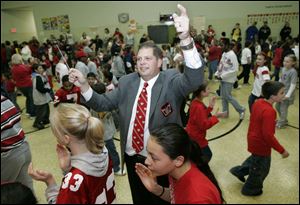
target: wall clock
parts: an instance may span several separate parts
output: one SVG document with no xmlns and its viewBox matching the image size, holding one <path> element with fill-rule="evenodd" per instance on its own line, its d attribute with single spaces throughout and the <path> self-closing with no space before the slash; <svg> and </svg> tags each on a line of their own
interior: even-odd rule
<svg viewBox="0 0 300 205">
<path fill-rule="evenodd" d="M 129 20 L 129 14 L 127 13 L 121 13 L 118 15 L 118 19 L 120 23 L 127 23 Z"/>
</svg>

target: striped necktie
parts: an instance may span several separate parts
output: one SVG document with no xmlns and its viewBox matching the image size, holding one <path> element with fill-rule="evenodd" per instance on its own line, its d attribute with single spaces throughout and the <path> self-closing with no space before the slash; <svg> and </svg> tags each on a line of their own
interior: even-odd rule
<svg viewBox="0 0 300 205">
<path fill-rule="evenodd" d="M 134 125 L 132 137 L 132 146 L 134 150 L 138 153 L 144 148 L 144 132 L 146 115 L 147 103 L 148 99 L 147 95 L 147 91 L 146 89 L 149 83 L 145 82 L 142 91 L 139 96 L 137 104 L 136 116 L 134 121 Z"/>
</svg>

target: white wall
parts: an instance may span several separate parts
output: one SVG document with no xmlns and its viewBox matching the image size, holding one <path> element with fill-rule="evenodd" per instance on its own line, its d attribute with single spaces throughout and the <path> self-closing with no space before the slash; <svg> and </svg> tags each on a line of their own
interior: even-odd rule
<svg viewBox="0 0 300 205">
<path fill-rule="evenodd" d="M 205 16 L 206 22 L 206 26 L 211 23 L 217 32 L 217 38 L 223 30 L 229 35 L 236 22 L 240 22 L 243 33 L 247 27 L 247 14 L 271 13 L 292 12 L 299 12 L 299 1 L 268 1 L 262 2 L 254 1 L 242 2 L 206 1 L 197 2 L 189 1 L 182 2 L 180 1 L 162 1 L 158 2 L 154 1 L 140 2 L 125 1 L 119 2 L 110 2 L 106 1 L 98 2 L 91 1 L 71 2 L 58 2 L 54 1 L 50 2 L 34 2 L 30 1 L 24 2 L 9 2 L 1 1 L 1 6 L 7 9 L 17 7 L 28 7 L 32 8 L 37 29 L 38 36 L 40 40 L 50 36 L 50 34 L 54 34 L 58 37 L 59 31 L 43 31 L 41 19 L 45 17 L 49 17 L 68 14 L 70 20 L 71 32 L 75 38 L 75 41 L 79 39 L 83 30 L 92 37 L 96 36 L 90 31 L 89 27 L 98 27 L 98 32 L 101 36 L 105 27 L 108 27 L 112 33 L 117 26 L 125 34 L 128 29 L 128 23 L 124 24 L 119 23 L 117 18 L 118 14 L 124 12 L 129 13 L 130 19 L 135 19 L 138 23 L 139 33 L 136 34 L 136 43 L 143 33 L 147 31 L 147 25 L 159 25 L 159 14 L 168 14 L 178 10 L 176 6 L 178 2 L 186 7 L 192 24 L 193 18 L 201 15 Z M 269 23 L 272 31 L 272 36 L 276 38 L 279 36 L 279 32 L 285 23 L 279 23 L 275 24 Z M 293 37 L 299 34 L 299 18 L 291 23 Z M 6 15 L 1 19 L 11 18 L 11 16 Z M 2 24 L 6 25 L 6 20 Z M 258 23 L 259 28 L 262 23 Z M 7 38 L 7 34 L 2 36 Z M 21 20 L 19 26 L 22 25 Z"/>
<path fill-rule="evenodd" d="M 17 39 L 19 43 L 26 40 L 27 41 L 33 37 L 33 35 L 37 37 L 37 33 L 36 28 L 34 17 L 32 11 L 21 11 L 12 10 L 8 11 L 1 11 L 1 42 L 5 41 L 6 40 L 12 41 Z M 16 32 L 12 34 L 11 30 L 12 28 L 16 28 Z"/>
</svg>

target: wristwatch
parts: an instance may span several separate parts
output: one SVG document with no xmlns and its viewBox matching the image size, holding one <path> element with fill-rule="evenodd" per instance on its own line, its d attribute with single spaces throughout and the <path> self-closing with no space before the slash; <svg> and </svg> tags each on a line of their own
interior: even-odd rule
<svg viewBox="0 0 300 205">
<path fill-rule="evenodd" d="M 182 50 L 191 50 L 194 46 L 194 42 L 192 39 L 191 43 L 187 44 L 189 45 L 184 46 L 180 46 Z"/>
</svg>

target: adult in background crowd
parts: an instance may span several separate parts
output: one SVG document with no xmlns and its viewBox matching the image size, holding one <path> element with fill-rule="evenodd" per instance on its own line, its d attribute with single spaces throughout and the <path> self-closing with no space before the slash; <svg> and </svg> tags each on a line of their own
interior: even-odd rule
<svg viewBox="0 0 300 205">
<path fill-rule="evenodd" d="M 238 41 L 240 39 L 241 41 L 241 33 L 240 24 L 238 23 L 236 23 L 234 28 L 233 29 L 231 33 L 232 40 Z"/>
<path fill-rule="evenodd" d="M 291 28 L 289 22 L 285 22 L 285 24 L 283 28 L 281 29 L 280 33 L 281 41 L 285 42 L 287 39 L 287 37 L 290 37 L 291 32 Z"/>
<path fill-rule="evenodd" d="M 261 45 L 264 43 L 271 34 L 271 30 L 269 26 L 268 27 L 268 23 L 269 22 L 265 21 L 263 22 L 263 26 L 259 29 L 258 36 L 259 41 Z"/>
<path fill-rule="evenodd" d="M 246 41 L 249 41 L 254 42 L 256 37 L 258 36 L 258 30 L 256 26 L 257 24 L 257 22 L 253 22 L 253 24 L 247 28 L 246 33 Z"/>
<path fill-rule="evenodd" d="M 33 117 L 36 115 L 35 111 L 35 107 L 33 101 L 33 89 L 32 78 L 31 73 L 32 75 L 32 70 L 29 66 L 24 64 L 23 61 L 22 56 L 19 54 L 14 54 L 12 57 L 12 62 L 11 60 L 12 66 L 11 70 L 13 79 L 16 83 L 16 86 L 22 93 L 26 98 L 26 103 L 25 101 L 26 107 L 26 114 L 31 117 Z"/>
</svg>

